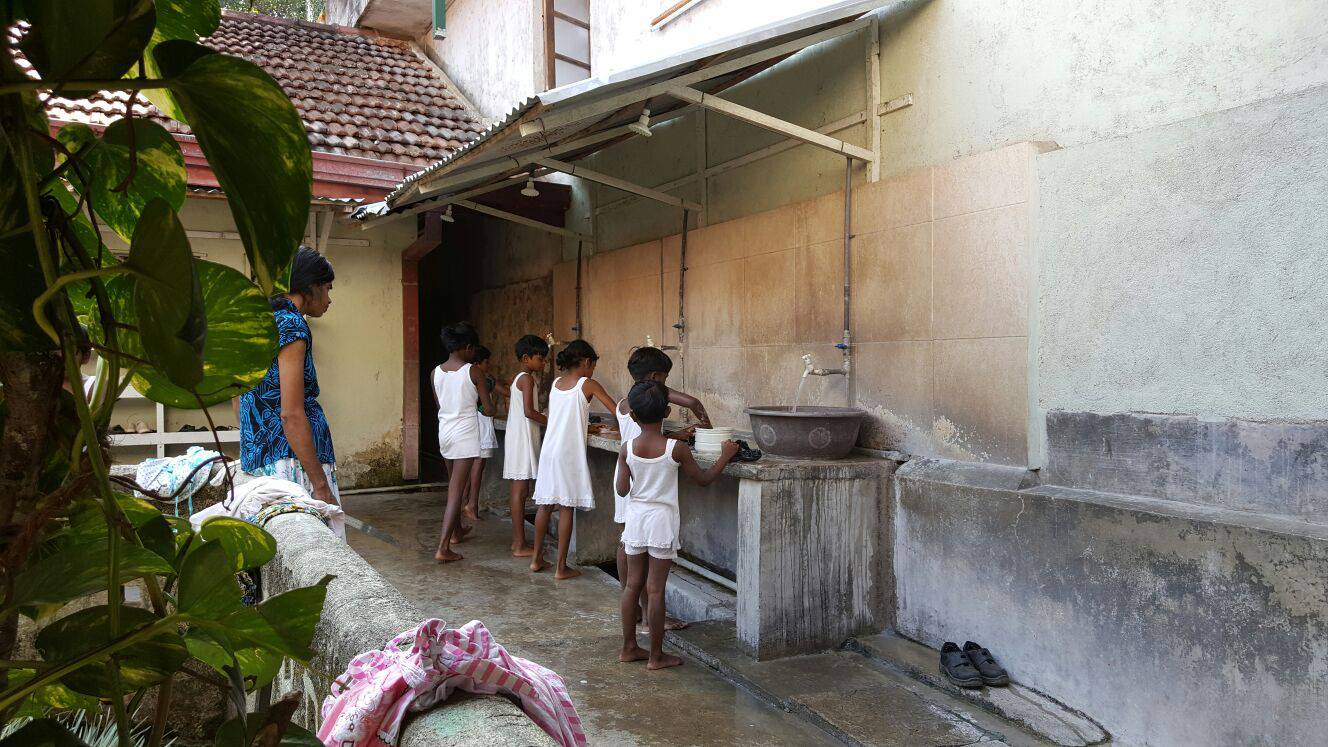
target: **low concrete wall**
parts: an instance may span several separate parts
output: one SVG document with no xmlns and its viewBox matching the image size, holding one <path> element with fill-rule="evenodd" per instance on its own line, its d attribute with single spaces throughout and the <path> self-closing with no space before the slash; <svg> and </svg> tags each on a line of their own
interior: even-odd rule
<svg viewBox="0 0 1328 747">
<path fill-rule="evenodd" d="M 278 541 L 278 556 L 263 569 L 263 592 L 269 597 L 289 589 L 316 583 L 328 572 L 337 576 L 331 583 L 313 646 L 318 653 L 311 665 L 319 670 L 340 675 L 353 657 L 365 651 L 379 648 L 394 636 L 416 625 L 426 617 L 347 545 L 339 541 L 315 518 L 301 513 L 276 517 L 265 526 Z M 408 720 L 401 736 L 401 747 L 457 747 L 473 745 L 550 745 L 555 743 L 513 703 L 499 696 L 477 696 L 457 691 L 443 706 Z M 316 729 L 321 699 L 329 692 L 330 682 L 312 670 L 287 661 L 273 685 L 274 694 L 300 689 L 305 694 L 305 703 L 295 716 L 296 723 Z"/>
<path fill-rule="evenodd" d="M 945 640 L 976 640 L 990 647 L 1018 682 L 1050 694 L 1096 718 L 1114 735 L 1115 743 L 1166 745 L 1322 744 L 1322 718 L 1328 698 L 1328 527 L 1208 506 L 1035 485 L 1032 473 L 1018 469 L 915 459 L 896 472 L 894 561 L 898 598 L 898 630 L 935 647 Z"/>
</svg>

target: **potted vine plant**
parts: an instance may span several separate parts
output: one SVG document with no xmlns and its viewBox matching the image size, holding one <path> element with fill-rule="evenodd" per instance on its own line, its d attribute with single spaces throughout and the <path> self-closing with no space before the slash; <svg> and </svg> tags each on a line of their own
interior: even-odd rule
<svg viewBox="0 0 1328 747">
<path fill-rule="evenodd" d="M 5 26 L 18 41 L 0 52 L 0 598 L 0 721 L 32 718 L 5 738 L 3 744 L 83 744 L 52 712 L 110 707 L 121 744 L 137 738 L 157 746 L 166 735 L 172 676 L 191 660 L 215 669 L 241 714 L 219 730 L 218 745 L 311 743 L 311 734 L 289 723 L 290 700 L 264 714 L 245 714 L 245 694 L 272 681 L 284 657 L 307 663 L 328 580 L 245 606 L 234 574 L 270 561 L 277 549 L 271 534 L 235 519 L 213 519 L 195 533 L 186 520 L 164 514 L 151 502 L 120 491 L 109 473 L 105 434 L 115 400 L 130 383 L 150 399 L 175 407 L 204 408 L 229 400 L 261 379 L 277 348 L 267 296 L 279 290 L 306 225 L 311 185 L 311 153 L 300 118 L 281 88 L 256 65 L 199 44 L 218 27 L 219 0 L 1 0 Z M 189 127 L 227 197 L 253 275 L 194 258 L 178 214 L 185 200 L 186 172 L 180 147 L 164 126 L 126 113 L 100 131 L 73 123 L 54 132 L 44 113 L 44 98 L 90 96 L 105 90 L 127 91 L 131 103 L 141 96 Z M 83 323 L 102 361 L 90 397 L 83 393 L 76 347 Z M 38 659 L 14 659 L 19 616 L 36 621 Z M 129 242 L 128 256 L 118 261 L 101 241 L 102 226 Z M 130 714 L 151 690 L 156 702 L 150 724 L 133 725 Z M 148 605 L 126 605 L 122 588 L 141 583 Z"/>
</svg>

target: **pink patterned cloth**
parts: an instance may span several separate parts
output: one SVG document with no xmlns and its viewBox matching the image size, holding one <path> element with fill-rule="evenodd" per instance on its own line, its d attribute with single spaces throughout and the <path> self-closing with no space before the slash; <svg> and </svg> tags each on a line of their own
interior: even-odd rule
<svg viewBox="0 0 1328 747">
<path fill-rule="evenodd" d="M 527 715 L 563 747 L 587 744 L 581 722 L 560 675 L 528 660 L 511 656 L 492 636 L 481 622 L 473 621 L 458 629 L 447 629 L 443 620 L 431 619 L 394 637 L 382 650 L 366 652 L 352 659 L 346 672 L 333 685 L 321 708 L 322 722 L 317 734 L 326 747 L 389 747 L 396 744 L 407 711 L 422 712 L 445 700 L 455 688 L 479 694 L 504 694 L 516 698 Z"/>
</svg>

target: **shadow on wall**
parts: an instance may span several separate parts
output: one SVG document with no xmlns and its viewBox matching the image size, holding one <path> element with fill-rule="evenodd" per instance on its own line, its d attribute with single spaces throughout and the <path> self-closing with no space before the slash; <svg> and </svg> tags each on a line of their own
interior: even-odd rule
<svg viewBox="0 0 1328 747">
<path fill-rule="evenodd" d="M 358 489 L 402 485 L 402 445 L 400 428 L 396 428 L 386 433 L 372 445 L 349 456 L 338 459 L 338 482 L 342 489 Z"/>
</svg>

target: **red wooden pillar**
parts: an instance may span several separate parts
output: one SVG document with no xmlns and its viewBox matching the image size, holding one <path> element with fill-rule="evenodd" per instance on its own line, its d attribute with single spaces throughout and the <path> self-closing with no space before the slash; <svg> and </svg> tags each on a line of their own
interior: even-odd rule
<svg viewBox="0 0 1328 747">
<path fill-rule="evenodd" d="M 442 222 L 435 211 L 422 214 L 417 234 L 417 239 L 402 252 L 403 356 L 402 469 L 402 480 L 414 480 L 419 478 L 420 414 L 419 284 L 418 265 L 421 259 L 442 243 Z"/>
</svg>

